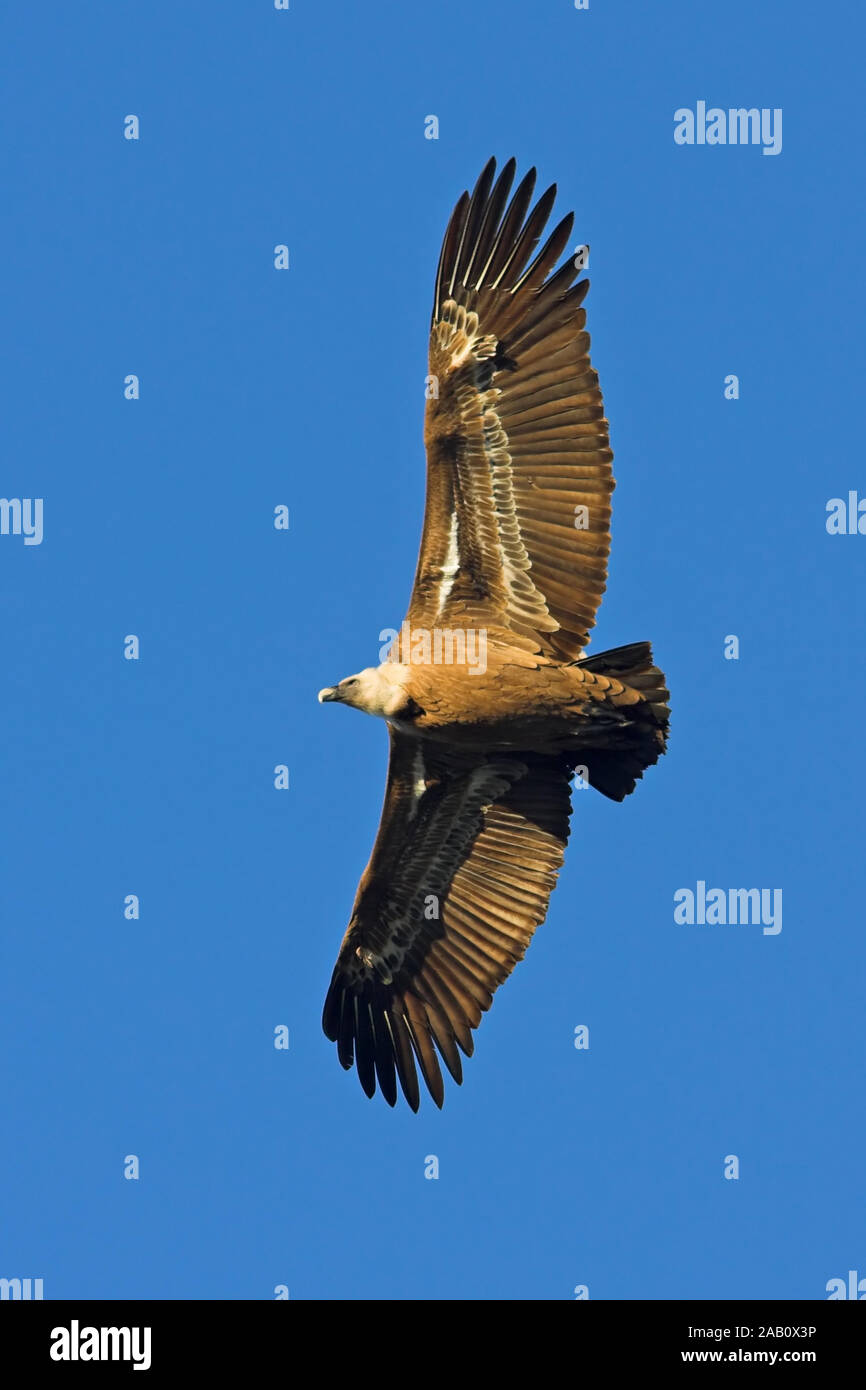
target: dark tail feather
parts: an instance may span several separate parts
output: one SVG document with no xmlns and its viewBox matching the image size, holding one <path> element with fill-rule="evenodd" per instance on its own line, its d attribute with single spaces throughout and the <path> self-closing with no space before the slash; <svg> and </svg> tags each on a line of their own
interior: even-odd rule
<svg viewBox="0 0 866 1390">
<path fill-rule="evenodd" d="M 643 700 L 622 709 L 628 721 L 622 732 L 622 746 L 615 749 L 588 749 L 585 755 L 586 777 L 591 785 L 611 799 L 621 801 L 634 790 L 637 780 L 646 768 L 656 763 L 665 750 L 669 723 L 669 696 L 664 673 L 653 664 L 651 644 L 647 642 L 638 642 L 585 658 L 575 664 L 595 673 L 613 677 L 640 694 Z"/>
</svg>

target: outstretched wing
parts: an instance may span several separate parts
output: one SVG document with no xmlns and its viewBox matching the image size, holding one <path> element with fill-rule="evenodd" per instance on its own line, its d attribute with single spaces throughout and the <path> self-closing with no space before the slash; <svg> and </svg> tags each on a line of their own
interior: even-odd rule
<svg viewBox="0 0 866 1390">
<path fill-rule="evenodd" d="M 555 199 L 554 184 L 529 211 L 535 180 L 534 168 L 522 181 L 506 207 L 516 167 L 510 159 L 494 184 L 495 160 L 489 160 L 471 196 L 465 192 L 456 205 L 444 239 L 436 281 L 429 352 L 429 382 L 426 414 L 427 492 L 424 528 L 408 621 L 412 627 L 432 628 L 446 622 L 505 627 L 534 649 L 561 659 L 575 659 L 586 644 L 605 585 L 609 538 L 612 453 L 597 374 L 591 367 L 582 301 L 590 282 L 573 283 L 579 273 L 573 255 L 557 272 L 551 273 L 569 240 L 573 216 L 563 218 L 531 261 Z"/>
<path fill-rule="evenodd" d="M 568 758 L 532 755 L 460 755 L 392 731 L 389 770 L 382 818 L 371 860 L 363 875 L 322 1014 L 324 1032 L 337 1044 L 339 1060 L 346 1070 L 355 1063 L 363 1089 L 372 1097 L 377 1085 L 390 1105 L 397 1103 L 397 1078 L 413 1111 L 419 1108 L 418 1068 L 437 1106 L 443 1105 L 444 1087 L 436 1050 L 458 1084 L 463 1080 L 460 1053 L 473 1054 L 472 1034 L 497 989 L 524 955 L 536 926 L 543 921 L 567 840 L 570 809 Z"/>
</svg>

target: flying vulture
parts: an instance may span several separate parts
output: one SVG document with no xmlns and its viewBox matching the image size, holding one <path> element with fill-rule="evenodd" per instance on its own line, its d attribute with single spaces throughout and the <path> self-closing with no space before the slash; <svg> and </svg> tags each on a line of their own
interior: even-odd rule
<svg viewBox="0 0 866 1390">
<path fill-rule="evenodd" d="M 426 509 L 409 613 L 385 661 L 318 693 L 321 702 L 338 702 L 384 718 L 389 728 L 390 756 L 383 812 L 372 856 L 362 877 L 325 1002 L 322 1026 L 346 1070 L 355 1065 L 364 1091 L 396 1105 L 398 1084 L 413 1111 L 419 1109 L 419 1073 L 438 1107 L 445 1099 L 440 1059 L 458 1084 L 481 1017 L 544 919 L 569 834 L 571 780 L 577 776 L 618 802 L 665 750 L 669 714 L 667 685 L 646 641 L 587 657 L 583 653 L 606 582 L 613 458 L 597 374 L 590 363 L 580 254 L 555 267 L 569 241 L 574 217 L 566 215 L 536 252 L 555 199 L 555 184 L 531 207 L 536 175 L 532 168 L 509 198 L 516 171 L 513 158 L 499 172 L 491 158 L 474 187 L 459 198 L 446 229 L 436 276 L 429 347 L 425 433 L 427 460 Z"/>
</svg>

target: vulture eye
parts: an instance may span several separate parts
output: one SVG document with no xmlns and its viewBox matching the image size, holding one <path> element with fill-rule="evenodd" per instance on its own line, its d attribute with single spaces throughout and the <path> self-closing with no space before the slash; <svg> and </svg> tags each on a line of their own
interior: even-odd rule
<svg viewBox="0 0 866 1390">
<path fill-rule="evenodd" d="M 342 685 L 346 687 L 352 686 L 358 683 L 356 678 L 350 678 L 343 681 Z"/>
</svg>

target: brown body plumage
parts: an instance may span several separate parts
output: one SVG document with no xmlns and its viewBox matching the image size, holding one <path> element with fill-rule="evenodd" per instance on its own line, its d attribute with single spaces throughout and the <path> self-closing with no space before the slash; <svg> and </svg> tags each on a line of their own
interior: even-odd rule
<svg viewBox="0 0 866 1390">
<path fill-rule="evenodd" d="M 387 662 L 319 693 L 321 700 L 345 703 L 388 720 L 391 743 L 388 781 L 378 838 L 360 886 L 326 1000 L 323 1025 L 345 1068 L 356 1064 L 365 1091 L 396 1102 L 398 1080 L 413 1110 L 420 1104 L 416 1063 L 437 1105 L 444 1096 L 439 1057 L 458 1082 L 480 1018 L 543 920 L 568 837 L 571 780 L 575 771 L 610 798 L 621 800 L 666 747 L 668 691 L 645 641 L 587 658 L 582 655 L 605 584 L 609 537 L 612 456 L 597 375 L 590 365 L 579 266 L 569 261 L 553 270 L 569 239 L 572 218 L 565 218 L 531 260 L 553 203 L 554 187 L 529 211 L 535 179 L 531 170 L 508 202 L 515 166 L 510 160 L 496 181 L 491 159 L 471 195 L 463 193 L 448 224 L 437 274 L 430 342 L 425 438 L 428 466 L 424 528 L 409 614 Z"/>
</svg>

